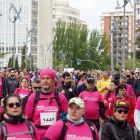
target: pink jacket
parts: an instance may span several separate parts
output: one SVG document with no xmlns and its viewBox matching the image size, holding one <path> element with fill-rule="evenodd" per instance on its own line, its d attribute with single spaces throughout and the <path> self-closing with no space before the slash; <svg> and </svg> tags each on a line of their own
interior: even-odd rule
<svg viewBox="0 0 140 140">
<path fill-rule="evenodd" d="M 34 113 L 33 115 L 32 113 L 35 97 L 35 93 L 32 93 L 29 97 L 29 98 L 25 107 L 25 112 L 29 119 L 31 119 L 32 123 L 39 126 L 42 126 L 41 124 L 41 113 L 52 113 L 52 112 L 56 113 L 56 121 L 60 119 L 59 118 L 60 112 L 59 107 L 55 99 L 52 100 L 51 104 L 50 103 L 51 100 L 47 99 L 49 100 L 39 100 L 39 101 L 35 108 Z M 68 106 L 68 102 L 64 95 L 61 93 L 59 93 L 59 97 L 60 101 L 61 109 L 62 112 L 67 112 Z M 43 138 L 45 134 L 46 130 L 44 129 L 37 128 L 38 131 L 40 135 L 41 140 L 43 140 Z M 40 98 L 45 98 L 54 97 L 54 90 L 52 93 L 48 95 L 44 95 L 40 93 Z M 44 127 L 48 127 L 51 125 L 43 125 L 43 128 Z"/>
<path fill-rule="evenodd" d="M 31 79 L 31 78 L 29 74 L 26 74 L 28 75 L 24 75 L 29 78 L 30 81 Z"/>
<path fill-rule="evenodd" d="M 61 84 L 58 79 L 58 87 L 62 85 Z"/>
<path fill-rule="evenodd" d="M 106 100 L 108 102 L 106 107 L 105 116 L 109 116 L 109 109 L 113 98 L 115 97 L 116 93 L 112 92 L 110 94 L 110 98 L 109 96 L 107 100 L 107 94 L 109 92 L 106 92 L 104 96 L 103 101 L 105 101 Z"/>
<path fill-rule="evenodd" d="M 84 123 L 80 125 L 73 125 L 71 122 L 67 121 L 67 126 L 68 128 L 66 134 L 64 138 L 66 140 L 93 140 L 93 137 L 90 129 L 87 123 Z M 61 134 L 63 126 L 63 122 L 60 120 L 56 122 L 53 126 L 49 127 L 45 135 L 45 137 L 50 139 L 53 140 L 57 140 Z M 97 134 L 96 140 L 99 140 L 99 137 L 98 132 Z M 99 131 L 96 128 L 94 124 L 95 130 L 97 132 Z"/>
<path fill-rule="evenodd" d="M 133 96 L 134 94 L 133 90 L 131 85 L 127 84 L 126 83 L 127 91 L 128 95 L 129 95 Z"/>
<path fill-rule="evenodd" d="M 7 133 L 9 134 L 12 133 L 16 133 L 30 131 L 26 123 L 24 122 L 20 124 L 13 124 L 6 122 Z M 15 135 L 7 136 L 7 140 L 20 140 L 24 139 L 28 140 L 32 140 L 32 138 L 31 134 L 22 134 L 18 135 Z M 35 126 L 33 125 L 35 132 L 35 140 L 40 140 L 40 137 L 38 132 Z M 0 140 L 2 140 L 1 131 L 1 126 L 0 129 Z"/>
<path fill-rule="evenodd" d="M 100 118 L 99 107 L 99 102 L 100 102 L 104 101 L 102 100 L 102 96 L 100 92 L 96 91 L 91 91 L 93 92 L 88 91 L 84 91 L 80 93 L 79 98 L 83 99 L 85 103 L 85 114 L 84 114 L 86 119 L 95 120 Z"/>
</svg>

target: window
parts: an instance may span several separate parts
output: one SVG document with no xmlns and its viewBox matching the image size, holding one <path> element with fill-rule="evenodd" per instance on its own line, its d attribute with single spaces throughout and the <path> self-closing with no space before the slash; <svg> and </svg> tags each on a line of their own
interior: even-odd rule
<svg viewBox="0 0 140 140">
<path fill-rule="evenodd" d="M 0 9 L 6 8 L 5 7 L 5 2 L 4 1 L 0 1 Z"/>
<path fill-rule="evenodd" d="M 28 26 L 28 19 L 21 19 L 21 23 L 19 19 L 18 21 L 18 25 L 21 26 Z"/>
<path fill-rule="evenodd" d="M 36 1 L 32 1 L 32 8 L 37 9 L 38 9 L 38 2 Z"/>
<path fill-rule="evenodd" d="M 13 45 L 14 44 L 14 40 L 13 37 L 7 37 L 6 40 L 6 44 L 9 45 Z"/>
<path fill-rule="evenodd" d="M 101 17 L 101 21 L 104 21 L 104 17 Z"/>
<path fill-rule="evenodd" d="M 4 36 L 4 29 L 2 28 L 0 28 L 0 36 Z"/>
<path fill-rule="evenodd" d="M 26 37 L 18 37 L 18 44 L 20 44 L 24 45 L 26 42 Z"/>
<path fill-rule="evenodd" d="M 0 45 L 3 45 L 4 43 L 4 38 L 2 37 L 0 37 Z"/>
<path fill-rule="evenodd" d="M 26 35 L 26 28 L 18 28 L 18 35 Z"/>
<path fill-rule="evenodd" d="M 136 14 L 140 14 L 140 8 L 139 8 L 137 9 L 136 10 Z"/>
<path fill-rule="evenodd" d="M 32 10 L 32 17 L 37 18 L 38 18 L 38 11 L 36 10 Z"/>
<path fill-rule="evenodd" d="M 32 26 L 37 27 L 38 23 L 38 20 L 34 19 L 32 19 Z"/>
</svg>

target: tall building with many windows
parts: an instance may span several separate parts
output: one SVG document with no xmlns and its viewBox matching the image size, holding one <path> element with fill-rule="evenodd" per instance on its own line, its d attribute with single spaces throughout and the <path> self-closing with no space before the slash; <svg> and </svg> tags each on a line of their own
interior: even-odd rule
<svg viewBox="0 0 140 140">
<path fill-rule="evenodd" d="M 16 22 L 16 43 L 15 56 L 17 56 L 18 57 L 19 67 L 21 66 L 21 58 L 23 47 L 26 43 L 26 37 L 27 31 L 26 33 L 26 28 L 27 26 L 28 30 L 32 28 L 34 26 L 36 30 L 32 32 L 32 35 L 37 37 L 32 42 L 31 46 L 29 41 L 27 44 L 27 51 L 28 55 L 30 54 L 30 50 L 32 51 L 34 66 L 35 68 L 39 67 L 40 68 L 51 67 L 49 61 L 45 61 L 45 58 L 49 59 L 51 54 L 47 51 L 46 47 L 46 43 L 50 44 L 52 40 L 52 8 L 53 0 L 4 0 L 0 0 L 0 14 L 2 14 L 2 16 L 0 16 L 0 53 L 7 53 L 5 52 L 11 53 L 0 59 L 0 62 L 2 62 L 1 67 L 2 68 L 8 65 L 9 58 L 12 56 L 13 52 L 13 48 L 14 38 L 13 33 L 14 35 L 14 24 L 9 21 L 9 11 L 10 5 L 12 2 L 19 12 L 19 8 L 22 7 L 20 18 L 21 20 L 18 19 Z M 15 13 L 12 8 L 10 14 L 11 19 L 13 17 Z M 30 40 L 30 38 L 27 39 Z M 42 52 L 43 49 L 43 54 Z"/>
<path fill-rule="evenodd" d="M 101 17 L 101 33 L 103 34 L 105 31 L 108 39 L 109 38 L 111 46 L 112 46 L 111 34 L 110 36 L 108 30 L 109 27 L 109 30 L 112 30 L 114 25 L 113 26 L 113 22 L 110 20 L 112 19 L 118 22 L 117 24 L 118 28 L 118 31 L 114 31 L 113 38 L 113 51 L 115 59 L 116 59 L 117 55 L 117 37 L 118 39 L 118 45 L 119 55 L 118 53 L 119 58 L 119 62 L 120 66 L 122 64 L 123 52 L 123 30 L 124 24 L 123 13 L 123 9 L 117 9 L 111 12 L 103 12 L 100 17 Z M 133 52 L 133 9 L 129 9 L 131 10 L 126 10 L 125 19 L 125 47 L 126 59 L 127 57 L 127 52 Z"/>
</svg>

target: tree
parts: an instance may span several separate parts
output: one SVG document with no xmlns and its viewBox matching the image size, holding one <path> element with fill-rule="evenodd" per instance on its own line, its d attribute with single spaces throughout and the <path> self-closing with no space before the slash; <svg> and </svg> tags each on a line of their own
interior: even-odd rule
<svg viewBox="0 0 140 140">
<path fill-rule="evenodd" d="M 15 62 L 15 68 L 18 72 L 19 68 L 18 61 L 18 57 L 17 55 Z"/>
<path fill-rule="evenodd" d="M 30 53 L 27 59 L 27 69 L 30 69 Z M 32 64 L 32 70 L 34 70 L 33 59 L 33 54 L 31 60 L 32 58 L 31 66 Z"/>
<path fill-rule="evenodd" d="M 11 62 L 12 58 L 10 56 L 8 64 L 8 68 L 11 68 Z"/>
<path fill-rule="evenodd" d="M 21 67 L 22 69 L 26 67 L 25 58 L 25 53 L 26 45 L 24 45 L 22 52 L 22 60 Z"/>
</svg>

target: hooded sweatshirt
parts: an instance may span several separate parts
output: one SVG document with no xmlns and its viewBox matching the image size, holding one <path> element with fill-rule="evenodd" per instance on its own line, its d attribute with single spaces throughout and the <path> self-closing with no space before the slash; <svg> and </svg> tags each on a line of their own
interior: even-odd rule
<svg viewBox="0 0 140 140">
<path fill-rule="evenodd" d="M 66 134 L 64 138 L 66 140 L 77 140 L 75 139 L 82 140 L 93 140 L 92 132 L 91 131 L 87 123 L 86 122 L 84 115 L 82 121 L 80 124 L 75 124 L 70 121 L 67 116 L 68 114 L 69 113 L 64 113 L 62 114 L 61 115 L 61 120 L 58 121 L 52 126 L 50 127 L 49 128 L 46 133 L 43 140 L 57 140 L 60 136 L 62 132 L 63 125 L 63 121 L 62 120 L 67 120 L 67 124 L 68 130 L 67 128 Z M 96 140 L 99 140 L 99 137 L 98 132 L 95 125 L 93 124 L 94 127 L 96 132 L 97 132 L 96 135 Z"/>
</svg>

